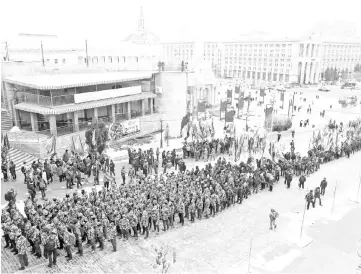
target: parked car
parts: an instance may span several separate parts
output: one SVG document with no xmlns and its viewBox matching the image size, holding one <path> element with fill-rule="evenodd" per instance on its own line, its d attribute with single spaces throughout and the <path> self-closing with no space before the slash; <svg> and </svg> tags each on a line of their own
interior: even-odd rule
<svg viewBox="0 0 361 274">
<path fill-rule="evenodd" d="M 291 85 L 290 84 L 286 84 L 283 86 L 287 89 L 290 89 L 291 87 Z"/>
<path fill-rule="evenodd" d="M 283 86 L 278 86 L 277 89 L 277 91 L 282 91 L 282 92 L 286 91 L 286 88 Z"/>
<path fill-rule="evenodd" d="M 356 85 L 356 83 L 348 82 L 346 83 L 344 83 L 341 87 L 341 89 L 355 89 Z"/>
<path fill-rule="evenodd" d="M 301 87 L 301 84 L 297 82 L 292 82 L 291 84 L 290 82 L 290 87 L 294 88 L 295 87 Z"/>
<path fill-rule="evenodd" d="M 325 86 L 321 86 L 318 90 L 320 91 L 329 92 L 331 89 L 329 87 Z"/>
</svg>

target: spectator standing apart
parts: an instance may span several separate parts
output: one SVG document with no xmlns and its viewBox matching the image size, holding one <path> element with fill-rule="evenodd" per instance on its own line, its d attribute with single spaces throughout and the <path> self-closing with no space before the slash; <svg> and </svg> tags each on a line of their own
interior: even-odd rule
<svg viewBox="0 0 361 274">
<path fill-rule="evenodd" d="M 320 195 L 320 188 L 318 187 L 315 188 L 314 197 L 314 206 L 316 203 L 316 199 L 319 199 L 319 205 L 322 206 Z"/>
<path fill-rule="evenodd" d="M 322 196 L 324 196 L 326 187 L 327 187 L 327 182 L 326 178 L 322 178 L 324 179 L 322 180 L 320 186 L 321 190 L 320 192 Z"/>
<path fill-rule="evenodd" d="M 278 212 L 277 212 L 273 209 L 271 209 L 271 211 L 269 215 L 270 221 L 270 230 L 276 229 L 277 226 L 275 222 L 279 215 Z"/>
<path fill-rule="evenodd" d="M 312 204 L 314 208 L 314 201 L 313 190 L 310 190 L 310 192 L 306 194 L 305 198 L 307 203 L 307 210 L 309 210 L 310 203 L 311 204 Z"/>
<path fill-rule="evenodd" d="M 299 188 L 303 187 L 301 188 L 304 189 L 304 184 L 306 180 L 306 177 L 302 174 L 299 179 Z"/>
</svg>

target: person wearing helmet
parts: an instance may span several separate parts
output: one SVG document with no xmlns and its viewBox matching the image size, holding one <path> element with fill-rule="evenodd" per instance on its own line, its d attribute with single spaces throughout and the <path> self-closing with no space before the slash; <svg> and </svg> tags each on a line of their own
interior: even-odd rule
<svg viewBox="0 0 361 274">
<path fill-rule="evenodd" d="M 60 246 L 59 240 L 58 238 L 58 234 L 56 229 L 52 229 L 54 230 L 51 230 L 50 234 L 47 238 L 45 242 L 45 244 L 48 254 L 49 263 L 48 267 L 52 268 L 53 264 L 56 265 L 57 259 L 57 248 L 61 247 Z"/>
</svg>

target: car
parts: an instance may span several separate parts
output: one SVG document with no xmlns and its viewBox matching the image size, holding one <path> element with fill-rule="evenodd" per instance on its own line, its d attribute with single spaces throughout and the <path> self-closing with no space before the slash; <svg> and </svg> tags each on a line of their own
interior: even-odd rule
<svg viewBox="0 0 361 274">
<path fill-rule="evenodd" d="M 291 88 L 298 87 L 300 88 L 301 86 L 301 84 L 297 82 L 293 82 L 289 84 Z"/>
<path fill-rule="evenodd" d="M 331 89 L 326 86 L 322 86 L 317 90 L 322 91 L 329 92 Z"/>
<path fill-rule="evenodd" d="M 278 86 L 277 89 L 277 91 L 284 91 L 282 92 L 286 91 L 285 87 L 283 86 Z"/>
<path fill-rule="evenodd" d="M 290 84 L 286 84 L 283 86 L 287 89 L 290 89 L 291 87 L 291 85 Z"/>
<path fill-rule="evenodd" d="M 356 83 L 347 82 L 345 83 L 341 86 L 341 89 L 355 89 L 356 85 Z"/>
</svg>

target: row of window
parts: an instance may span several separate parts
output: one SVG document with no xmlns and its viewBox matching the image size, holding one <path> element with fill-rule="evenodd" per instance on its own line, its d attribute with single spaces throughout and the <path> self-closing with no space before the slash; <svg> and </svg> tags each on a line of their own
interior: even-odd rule
<svg viewBox="0 0 361 274">
<path fill-rule="evenodd" d="M 66 59 L 54 59 L 54 65 L 55 64 L 60 64 L 62 61 L 62 64 L 66 64 Z M 46 59 L 46 63 L 52 63 L 52 61 L 53 59 Z"/>
<path fill-rule="evenodd" d="M 94 57 L 89 56 L 88 58 L 90 63 L 113 63 L 132 62 L 137 62 L 145 60 L 154 61 L 156 61 L 156 56 L 143 56 L 139 57 L 135 56 L 120 56 L 122 57 L 116 56 L 107 56 L 109 57 L 102 56 L 100 57 L 96 56 L 92 56 Z M 78 58 L 78 62 L 81 63 L 86 63 L 86 58 L 82 56 L 79 56 Z"/>
</svg>

